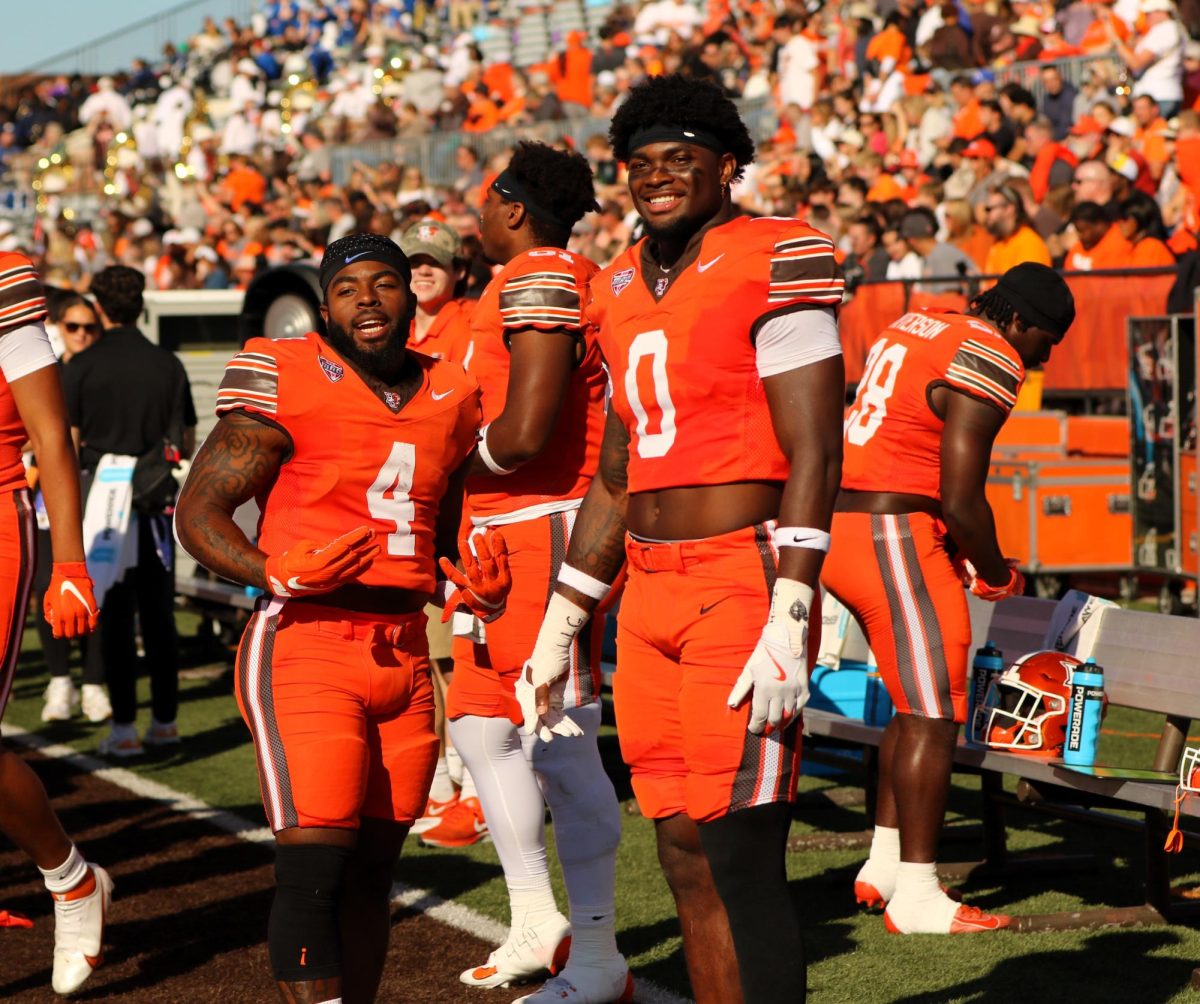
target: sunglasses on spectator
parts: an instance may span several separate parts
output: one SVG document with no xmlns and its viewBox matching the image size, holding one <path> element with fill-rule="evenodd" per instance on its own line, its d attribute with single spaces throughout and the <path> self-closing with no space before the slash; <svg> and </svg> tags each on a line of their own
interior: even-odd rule
<svg viewBox="0 0 1200 1004">
<path fill-rule="evenodd" d="M 63 326 L 67 332 L 72 333 L 82 331 L 89 334 L 94 333 L 98 330 L 98 325 L 93 323 L 65 322 Z"/>
</svg>

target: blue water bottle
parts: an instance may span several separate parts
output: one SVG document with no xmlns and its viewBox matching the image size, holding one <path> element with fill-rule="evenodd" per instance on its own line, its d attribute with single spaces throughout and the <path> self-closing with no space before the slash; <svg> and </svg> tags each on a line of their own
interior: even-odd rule
<svg viewBox="0 0 1200 1004">
<path fill-rule="evenodd" d="M 1075 669 L 1071 677 L 1066 740 L 1064 744 L 1062 759 L 1067 765 L 1094 766 L 1100 731 L 1104 697 L 1104 684 L 1103 669 L 1090 658 L 1083 665 Z"/>
<path fill-rule="evenodd" d="M 970 687 L 968 693 L 968 705 L 966 737 L 968 742 L 983 744 L 986 738 L 986 715 L 985 700 L 992 679 L 1004 670 L 1003 652 L 989 640 L 985 645 L 976 651 L 972 664 Z"/>
</svg>

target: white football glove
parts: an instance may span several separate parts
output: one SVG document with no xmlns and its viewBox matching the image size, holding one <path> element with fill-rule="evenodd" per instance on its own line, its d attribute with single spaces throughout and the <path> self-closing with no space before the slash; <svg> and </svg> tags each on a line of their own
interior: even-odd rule
<svg viewBox="0 0 1200 1004">
<path fill-rule="evenodd" d="M 542 741 L 549 742 L 555 736 L 572 737 L 582 735 L 584 731 L 562 711 L 567 674 L 570 668 L 571 646 L 591 614 L 560 594 L 554 592 L 547 607 L 531 657 L 526 662 L 518 679 L 515 691 L 524 719 L 521 731 L 527 735 L 537 735 Z M 536 690 L 543 685 L 549 685 L 549 709 L 539 716 L 536 705 Z"/>
<path fill-rule="evenodd" d="M 760 735 L 768 725 L 773 728 L 786 727 L 793 722 L 809 698 L 807 659 L 808 622 L 815 589 L 797 580 L 778 578 L 774 587 L 769 617 L 758 642 L 728 697 L 729 707 L 736 708 L 752 693 L 748 731 Z"/>
</svg>

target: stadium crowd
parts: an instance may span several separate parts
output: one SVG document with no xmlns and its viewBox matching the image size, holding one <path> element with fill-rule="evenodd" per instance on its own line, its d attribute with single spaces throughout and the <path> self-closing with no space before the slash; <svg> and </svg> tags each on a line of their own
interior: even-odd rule
<svg viewBox="0 0 1200 1004">
<path fill-rule="evenodd" d="M 433 5 L 367 0 L 280 0 L 263 5 L 247 23 L 206 21 L 199 34 L 111 77 L 52 76 L 15 82 L 0 104 L 0 170 L 14 188 L 37 187 L 41 212 L 32 234 L 0 224 L 0 247 L 33 251 L 50 283 L 86 290 L 91 275 L 111 262 L 142 268 L 152 288 L 242 288 L 265 267 L 298 260 L 318 261 L 326 243 L 357 229 L 398 236 L 422 217 L 441 218 L 461 234 L 471 268 L 467 295 L 478 295 L 489 274 L 479 258 L 476 216 L 483 184 L 503 168 L 507 153 L 488 160 L 476 143 L 486 133 L 591 117 L 604 121 L 646 76 L 675 71 L 716 81 L 730 95 L 774 110 L 758 134 L 758 157 L 734 191 L 739 205 L 755 214 L 804 216 L 836 240 L 851 288 L 856 281 L 978 271 L 995 274 L 1025 259 L 1074 269 L 1168 265 L 1197 246 L 1200 211 L 1200 9 L 1157 0 L 1050 3 L 893 0 L 876 4 L 725 3 L 666 0 L 609 7 L 593 38 L 576 30 L 554 38 L 543 62 L 519 68 L 503 60 L 515 29 L 510 6 L 466 1 Z M 637 220 L 599 120 L 581 148 L 594 168 L 601 208 L 577 225 L 571 246 L 603 265 L 627 246 Z M 448 132 L 463 136 L 445 176 L 427 178 L 405 153 L 423 138 Z M 334 178 L 331 151 L 336 144 L 394 141 L 396 156 Z"/>
</svg>

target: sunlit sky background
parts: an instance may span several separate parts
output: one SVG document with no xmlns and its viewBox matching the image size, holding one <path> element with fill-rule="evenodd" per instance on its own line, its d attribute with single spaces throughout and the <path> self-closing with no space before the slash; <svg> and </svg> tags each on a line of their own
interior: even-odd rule
<svg viewBox="0 0 1200 1004">
<path fill-rule="evenodd" d="M 181 0 L 36 0 L 19 3 L 14 0 L 0 0 L 3 5 L 3 30 L 0 34 L 0 74 L 9 74 L 21 71 L 44 59 L 126 27 L 147 17 L 184 6 Z M 251 0 L 203 0 L 174 15 L 167 24 L 159 24 L 137 31 L 124 32 L 122 37 L 99 48 L 91 64 L 83 67 L 86 71 L 110 72 L 127 67 L 134 56 L 157 57 L 165 41 L 183 42 L 200 28 L 205 14 L 211 14 L 219 19 L 233 13 L 242 13 L 259 5 Z M 49 69 L 66 71 L 76 68 L 69 59 Z"/>
</svg>

